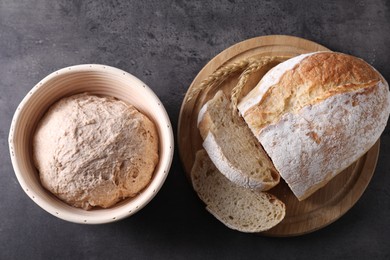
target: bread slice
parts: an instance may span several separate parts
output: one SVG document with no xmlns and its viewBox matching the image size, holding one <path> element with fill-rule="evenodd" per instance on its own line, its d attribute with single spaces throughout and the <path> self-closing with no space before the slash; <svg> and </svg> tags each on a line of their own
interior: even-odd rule
<svg viewBox="0 0 390 260">
<path fill-rule="evenodd" d="M 279 175 L 265 152 L 249 128 L 240 116 L 235 116 L 231 113 L 230 102 L 222 91 L 218 91 L 214 97 L 203 106 L 198 115 L 198 126 L 201 135 L 204 140 L 203 146 L 213 162 L 219 170 L 223 174 L 231 181 L 241 186 L 262 191 L 268 190 L 278 184 L 280 179 Z"/>
<path fill-rule="evenodd" d="M 197 152 L 195 161 L 191 173 L 191 179 L 194 188 L 201 200 L 207 205 L 206 209 L 220 221 L 229 228 L 243 232 L 259 232 L 267 230 L 273 227 L 282 221 L 285 215 L 285 204 L 272 195 L 264 192 L 254 191 L 234 184 L 221 174 L 209 158 L 205 150 L 201 150 Z"/>
</svg>

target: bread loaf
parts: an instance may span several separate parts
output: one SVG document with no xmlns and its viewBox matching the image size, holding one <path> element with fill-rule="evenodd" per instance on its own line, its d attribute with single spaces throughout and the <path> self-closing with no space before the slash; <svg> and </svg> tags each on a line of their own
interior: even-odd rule
<svg viewBox="0 0 390 260">
<path fill-rule="evenodd" d="M 278 184 L 280 178 L 272 163 L 244 121 L 239 115 L 235 116 L 231 113 L 230 100 L 224 95 L 223 91 L 219 90 L 216 95 L 203 106 L 198 116 L 198 126 L 201 135 L 204 140 L 203 145 L 210 158 L 221 173 L 225 175 L 228 179 L 241 186 L 248 188 L 260 190 L 267 190 Z"/>
<path fill-rule="evenodd" d="M 205 150 L 201 150 L 197 152 L 194 164 L 191 173 L 191 179 L 194 188 L 200 198 L 206 205 L 207 210 L 212 214 L 220 221 L 230 228 L 244 232 L 259 232 L 267 230 L 281 222 L 285 215 L 285 205 L 272 195 L 264 192 L 253 191 L 249 189 L 239 186 L 230 181 L 220 173 L 209 158 Z"/>
<path fill-rule="evenodd" d="M 238 108 L 242 116 L 273 162 L 277 170 L 299 200 L 305 199 L 370 149 L 380 136 L 386 125 L 390 110 L 390 97 L 387 83 L 379 73 L 368 64 L 362 60 L 349 55 L 332 52 L 321 52 L 301 55 L 281 63 L 269 71 L 252 91 L 240 101 Z"/>
</svg>

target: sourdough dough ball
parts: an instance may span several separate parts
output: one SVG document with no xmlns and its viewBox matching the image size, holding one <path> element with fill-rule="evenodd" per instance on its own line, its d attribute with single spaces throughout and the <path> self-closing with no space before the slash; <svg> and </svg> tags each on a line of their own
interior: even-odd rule
<svg viewBox="0 0 390 260">
<path fill-rule="evenodd" d="M 38 169 L 42 185 L 62 200 L 70 205 L 87 209 L 96 206 L 106 208 L 112 206 L 120 200 L 137 195 L 150 181 L 158 160 L 158 136 L 154 124 L 144 115 L 131 105 L 110 97 L 102 97 L 86 94 L 80 94 L 61 99 L 51 107 L 38 124 L 33 140 L 33 156 L 35 165 Z"/>
</svg>

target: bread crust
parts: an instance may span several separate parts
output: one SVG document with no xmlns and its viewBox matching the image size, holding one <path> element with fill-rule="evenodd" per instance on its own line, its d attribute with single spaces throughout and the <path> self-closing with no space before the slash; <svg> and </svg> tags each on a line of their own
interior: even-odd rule
<svg viewBox="0 0 390 260">
<path fill-rule="evenodd" d="M 265 75 L 260 82 L 240 103 L 238 107 L 245 120 L 256 135 L 260 133 L 263 128 L 268 125 L 277 123 L 285 113 L 296 113 L 304 107 L 318 103 L 334 95 L 354 91 L 363 88 L 367 88 L 376 85 L 381 79 L 380 75 L 368 64 L 362 60 L 349 55 L 332 52 L 318 52 L 298 56 L 276 66 Z"/>
<path fill-rule="evenodd" d="M 298 199 L 303 200 L 322 187 L 336 175 L 355 161 L 372 147 L 380 136 L 386 125 L 388 114 L 381 112 L 389 110 L 388 95 L 388 87 L 384 84 L 379 84 L 370 88 L 333 96 L 320 103 L 303 108 L 298 114 L 285 114 L 277 124 L 266 126 L 257 137 L 272 159 L 275 166 L 281 176 L 288 184 Z"/>
<path fill-rule="evenodd" d="M 322 52 L 309 54 L 290 60 L 288 67 L 282 63 L 266 74 L 260 82 L 250 94 L 242 100 L 238 107 L 245 120 L 270 157 L 281 176 L 288 184 L 299 200 L 305 199 L 365 153 L 377 140 L 385 128 L 390 111 L 390 97 L 387 83 L 376 70 L 362 60 L 345 54 L 330 52 Z M 255 95 L 262 91 L 261 98 Z M 272 75 L 276 70 L 278 75 Z"/>
</svg>

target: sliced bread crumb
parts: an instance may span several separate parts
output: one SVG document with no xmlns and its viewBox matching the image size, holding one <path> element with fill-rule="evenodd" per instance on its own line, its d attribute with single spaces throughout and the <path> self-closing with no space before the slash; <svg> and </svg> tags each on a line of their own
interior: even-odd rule
<svg viewBox="0 0 390 260">
<path fill-rule="evenodd" d="M 206 205 L 208 211 L 229 228 L 243 232 L 259 232 L 267 230 L 273 227 L 282 221 L 285 215 L 285 204 L 272 195 L 264 192 L 254 191 L 237 185 L 230 181 L 220 173 L 209 158 L 205 150 L 201 150 L 197 152 L 195 162 L 191 172 L 191 179 L 194 188 L 200 198 Z"/>
<path fill-rule="evenodd" d="M 270 189 L 279 183 L 280 177 L 269 158 L 249 128 L 240 116 L 234 116 L 231 112 L 230 102 L 222 91 L 218 91 L 214 97 L 204 105 L 199 113 L 198 120 L 198 125 L 202 138 L 204 139 L 203 146 L 210 158 L 219 170 L 223 174 L 231 181 L 241 186 L 262 191 Z"/>
</svg>

